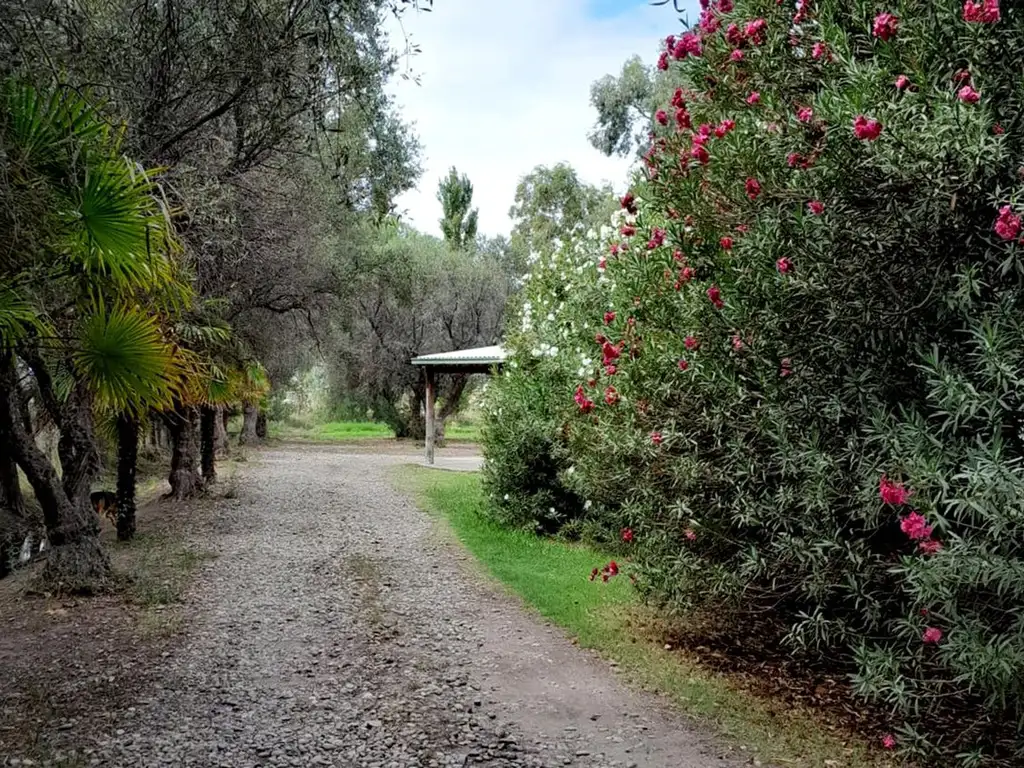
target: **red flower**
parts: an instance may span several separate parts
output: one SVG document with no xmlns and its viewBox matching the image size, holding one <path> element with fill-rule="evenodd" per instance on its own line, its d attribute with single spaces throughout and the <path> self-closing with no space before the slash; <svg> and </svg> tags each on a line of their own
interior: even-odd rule
<svg viewBox="0 0 1024 768">
<path fill-rule="evenodd" d="M 730 60 L 734 62 L 738 62 L 743 60 L 745 56 L 744 51 L 738 48 L 733 50 L 730 54 Z"/>
<path fill-rule="evenodd" d="M 668 70 L 669 66 L 669 53 L 666 51 L 660 54 L 657 63 L 657 68 L 662 71 Z"/>
<path fill-rule="evenodd" d="M 666 231 L 663 229 L 655 226 L 652 230 L 650 239 L 648 243 L 648 249 L 652 249 L 661 246 L 664 242 L 666 235 Z"/>
<path fill-rule="evenodd" d="M 720 246 L 725 250 L 731 250 L 733 246 L 733 239 L 728 236 L 723 236 L 720 240 Z"/>
<path fill-rule="evenodd" d="M 997 122 L 993 126 L 992 130 L 993 134 L 997 135 L 1001 135 L 1005 133 L 1005 128 L 1001 124 Z"/>
<path fill-rule="evenodd" d="M 679 276 L 679 280 L 683 283 L 688 283 L 693 279 L 695 272 L 694 268 L 688 266 L 680 270 Z"/>
<path fill-rule="evenodd" d="M 687 335 L 684 340 L 685 346 L 687 350 L 692 351 L 700 347 L 700 341 L 692 335 Z"/>
<path fill-rule="evenodd" d="M 919 550 L 924 554 L 932 555 L 937 553 L 942 550 L 943 546 L 940 541 L 933 539 L 927 539 L 920 542 L 918 546 Z"/>
<path fill-rule="evenodd" d="M 710 157 L 708 150 L 704 147 L 702 143 L 699 143 L 694 145 L 691 151 L 691 155 L 703 165 L 708 164 Z"/>
<path fill-rule="evenodd" d="M 608 405 L 614 405 L 618 402 L 620 398 L 617 392 L 614 387 L 608 386 L 605 391 L 604 396 L 605 403 Z"/>
<path fill-rule="evenodd" d="M 594 404 L 585 394 L 582 385 L 579 385 L 576 390 L 574 399 L 583 413 L 589 413 L 594 409 Z"/>
<path fill-rule="evenodd" d="M 855 136 L 859 139 L 871 141 L 875 140 L 879 137 L 883 130 L 883 126 L 878 120 L 861 115 L 858 115 L 853 122 Z"/>
<path fill-rule="evenodd" d="M 744 345 L 742 338 L 738 335 L 732 335 L 731 342 L 732 346 L 735 351 L 739 351 L 743 349 Z"/>
<path fill-rule="evenodd" d="M 695 532 L 689 528 L 684 531 L 684 535 L 687 540 L 691 541 L 695 541 L 697 537 Z"/>
<path fill-rule="evenodd" d="M 994 228 L 995 232 L 1004 240 L 1012 240 L 1020 233 L 1021 227 L 1021 221 L 1020 217 L 1013 213 L 1010 206 L 1008 205 L 1000 208 L 998 217 L 995 223 Z"/>
<path fill-rule="evenodd" d="M 622 529 L 621 533 L 621 537 L 624 542 L 629 543 L 634 540 L 634 533 L 631 528 L 627 527 Z"/>
<path fill-rule="evenodd" d="M 720 309 L 724 307 L 724 303 L 721 298 L 721 293 L 720 288 L 716 285 L 712 285 L 707 290 L 707 295 L 712 304 L 716 309 Z"/>
<path fill-rule="evenodd" d="M 971 75 L 969 70 L 965 69 L 962 69 L 953 74 L 953 80 L 954 84 L 969 83 L 971 79 Z"/>
<path fill-rule="evenodd" d="M 757 105 L 760 101 L 760 96 L 759 92 L 755 91 L 748 96 L 746 100 L 747 104 L 752 106 Z"/>
<path fill-rule="evenodd" d="M 672 55 L 677 59 L 685 59 L 688 55 L 700 56 L 702 53 L 702 46 L 699 36 L 694 32 L 686 32 L 675 44 L 672 50 Z"/>
<path fill-rule="evenodd" d="M 627 192 L 620 200 L 621 208 L 632 214 L 637 214 L 637 209 L 634 196 L 631 192 Z"/>
<path fill-rule="evenodd" d="M 611 560 L 606 567 L 609 575 L 614 576 L 618 574 L 619 570 L 618 566 L 615 560 Z"/>
<path fill-rule="evenodd" d="M 979 92 L 974 89 L 971 85 L 965 85 L 958 91 L 957 96 L 959 100 L 965 103 L 972 104 L 978 103 L 981 97 Z"/>
<path fill-rule="evenodd" d="M 878 14 L 874 20 L 872 31 L 874 36 L 883 40 L 887 41 L 895 37 L 898 29 L 899 19 L 895 15 L 886 12 Z"/>
<path fill-rule="evenodd" d="M 808 123 L 813 119 L 813 111 L 811 107 L 803 106 L 797 112 L 797 118 L 799 122 Z"/>
<path fill-rule="evenodd" d="M 590 581 L 594 581 L 596 578 L 600 573 L 600 569 L 596 567 L 591 571 L 590 577 Z"/>
<path fill-rule="evenodd" d="M 598 265 L 598 269 L 602 271 L 606 269 L 607 265 L 607 259 L 603 257 L 599 260 Z"/>
<path fill-rule="evenodd" d="M 895 506 L 906 504 L 911 494 L 902 483 L 891 481 L 884 474 L 879 481 L 879 492 L 883 503 L 889 504 Z"/>
<path fill-rule="evenodd" d="M 754 200 L 761 194 L 761 185 L 755 178 L 748 178 L 745 183 L 745 188 L 747 196 L 752 200 Z"/>
<path fill-rule="evenodd" d="M 748 22 L 744 30 L 744 35 L 753 42 L 754 46 L 763 44 L 765 38 L 764 35 L 767 25 L 766 19 L 759 18 L 752 21 Z"/>
<path fill-rule="evenodd" d="M 673 107 L 681 108 L 685 107 L 685 103 L 684 96 L 682 88 L 676 88 L 670 103 Z"/>
<path fill-rule="evenodd" d="M 690 128 L 692 124 L 690 114 L 684 107 L 679 107 L 675 113 L 675 118 L 677 126 L 677 129 L 682 130 Z"/>
<path fill-rule="evenodd" d="M 780 257 L 775 264 L 777 268 L 780 273 L 785 274 L 791 271 L 793 267 L 792 262 L 786 257 Z"/>
<path fill-rule="evenodd" d="M 895 87 L 899 90 L 905 90 L 911 88 L 912 84 L 909 78 L 905 75 L 901 74 L 897 78 L 895 82 Z"/>
<path fill-rule="evenodd" d="M 651 442 L 655 445 L 661 445 L 664 439 L 661 433 L 657 431 L 653 431 L 650 435 Z"/>
<path fill-rule="evenodd" d="M 824 211 L 824 205 L 821 201 L 813 200 L 808 203 L 808 208 L 810 212 L 814 215 L 821 215 Z"/>
<path fill-rule="evenodd" d="M 999 0 L 983 0 L 979 3 L 972 0 L 966 0 L 963 7 L 963 17 L 965 21 L 976 23 L 995 23 L 1001 20 L 1000 12 Z"/>
<path fill-rule="evenodd" d="M 615 375 L 617 371 L 617 367 L 613 364 L 609 364 L 605 366 L 605 375 L 610 376 Z"/>
<path fill-rule="evenodd" d="M 812 59 L 817 60 L 824 58 L 827 60 L 831 60 L 831 55 L 826 44 L 822 42 L 816 42 L 812 47 Z"/>
<path fill-rule="evenodd" d="M 726 134 L 734 129 L 736 124 L 734 120 L 730 119 L 725 119 L 719 124 L 718 128 L 723 132 L 723 135 Z"/>
<path fill-rule="evenodd" d="M 616 313 L 613 311 L 609 311 L 604 314 L 604 323 L 607 325 L 613 322 L 616 317 Z"/>
<path fill-rule="evenodd" d="M 620 228 L 620 233 L 625 237 L 632 237 L 637 232 L 634 226 L 626 224 Z"/>
<path fill-rule="evenodd" d="M 891 734 L 885 734 L 882 739 L 882 745 L 884 749 L 890 750 L 894 749 L 896 745 L 896 741 L 895 737 Z"/>
<path fill-rule="evenodd" d="M 666 112 L 662 109 L 658 109 L 655 114 L 655 118 L 657 122 L 661 125 L 667 125 L 668 121 L 668 117 Z"/>
<path fill-rule="evenodd" d="M 685 371 L 689 368 L 689 363 L 685 359 L 680 359 L 677 364 L 680 371 Z"/>
<path fill-rule="evenodd" d="M 901 529 L 910 539 L 919 541 L 931 538 L 932 527 L 928 525 L 926 519 L 919 512 L 912 512 L 902 519 L 900 525 Z"/>
<path fill-rule="evenodd" d="M 927 627 L 922 636 L 922 641 L 927 644 L 937 644 L 943 639 L 943 633 L 941 629 L 934 627 Z"/>
<path fill-rule="evenodd" d="M 780 377 L 789 377 L 792 373 L 792 364 L 791 359 L 787 357 L 788 358 L 783 358 L 780 362 Z"/>
<path fill-rule="evenodd" d="M 618 347 L 606 340 L 602 342 L 602 350 L 603 358 L 602 365 L 609 365 L 620 356 L 621 353 Z"/>
<path fill-rule="evenodd" d="M 744 34 L 743 32 L 736 23 L 730 23 L 727 28 L 725 36 L 727 42 L 734 47 L 741 45 L 744 39 Z"/>
</svg>

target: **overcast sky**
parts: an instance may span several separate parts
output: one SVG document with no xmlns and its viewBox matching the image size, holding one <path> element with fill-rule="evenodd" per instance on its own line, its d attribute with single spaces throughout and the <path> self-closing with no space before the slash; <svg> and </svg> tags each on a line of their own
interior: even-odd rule
<svg viewBox="0 0 1024 768">
<path fill-rule="evenodd" d="M 617 190 L 625 188 L 630 161 L 605 157 L 591 147 L 586 137 L 597 116 L 589 102 L 589 87 L 596 78 L 619 71 L 629 55 L 639 54 L 650 64 L 656 59 L 659 39 L 680 28 L 671 7 L 651 7 L 646 0 L 514 0 L 505 4 L 494 0 L 435 0 L 433 12 L 405 14 L 403 29 L 423 51 L 409 62 L 422 84 L 398 80 L 392 89 L 407 120 L 412 122 L 423 146 L 423 173 L 418 188 L 399 198 L 398 206 L 414 226 L 428 233 L 439 234 L 440 206 L 436 199 L 436 184 L 452 164 L 474 183 L 474 202 L 480 211 L 480 232 L 491 235 L 510 232 L 508 214 L 518 179 L 536 166 L 568 161 L 587 182 L 610 181 Z M 392 23 L 394 45 L 402 42 Z"/>
</svg>

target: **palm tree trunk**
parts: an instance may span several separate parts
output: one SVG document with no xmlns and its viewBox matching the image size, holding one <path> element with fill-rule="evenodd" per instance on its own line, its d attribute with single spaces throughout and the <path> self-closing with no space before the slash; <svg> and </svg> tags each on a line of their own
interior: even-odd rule
<svg viewBox="0 0 1024 768">
<path fill-rule="evenodd" d="M 0 422 L 9 437 L 10 450 L 31 485 L 42 508 L 50 549 L 41 579 L 47 588 L 61 592 L 95 592 L 109 585 L 110 563 L 99 542 L 99 521 L 89 499 L 89 489 L 97 464 L 92 434 L 91 407 L 81 386 L 73 389 L 59 414 L 61 435 L 60 456 L 64 477 L 60 478 L 55 468 L 26 429 L 16 402 L 17 392 L 15 373 L 11 355 L 0 356 Z M 52 398 L 56 402 L 54 392 L 43 393 L 44 399 Z"/>
<path fill-rule="evenodd" d="M 243 423 L 241 432 L 239 436 L 239 445 L 254 444 L 258 439 L 256 428 L 258 414 L 258 410 L 256 404 L 251 402 L 245 402 L 243 405 Z"/>
<path fill-rule="evenodd" d="M 227 424 L 228 418 L 227 409 L 222 406 L 216 407 L 215 421 L 214 444 L 216 458 L 220 458 L 229 455 L 230 449 L 227 428 Z"/>
<path fill-rule="evenodd" d="M 205 483 L 210 484 L 216 481 L 215 455 L 216 451 L 216 425 L 221 421 L 216 408 L 209 405 L 203 405 L 200 409 L 200 432 L 201 466 L 202 476 Z"/>
<path fill-rule="evenodd" d="M 168 416 L 167 422 L 172 442 L 172 453 L 171 470 L 168 478 L 171 489 L 167 496 L 179 500 L 193 497 L 201 491 L 203 483 L 198 467 L 199 457 L 198 422 L 198 409 L 193 406 L 183 406 Z"/>
<path fill-rule="evenodd" d="M 133 538 L 136 530 L 136 475 L 140 427 L 137 418 L 128 413 L 121 413 L 117 420 L 118 455 L 117 462 L 117 536 L 119 540 L 126 541 Z"/>
<path fill-rule="evenodd" d="M 257 438 L 264 441 L 268 436 L 267 416 L 265 410 L 259 409 L 257 413 L 256 427 L 255 427 Z"/>
</svg>

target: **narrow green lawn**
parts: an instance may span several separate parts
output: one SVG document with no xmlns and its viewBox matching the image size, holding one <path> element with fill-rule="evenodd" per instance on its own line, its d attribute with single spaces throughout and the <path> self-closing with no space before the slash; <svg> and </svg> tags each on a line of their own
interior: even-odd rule
<svg viewBox="0 0 1024 768">
<path fill-rule="evenodd" d="M 389 438 L 394 437 L 394 432 L 385 423 L 369 422 L 331 422 L 315 428 L 315 436 L 320 439 L 335 440 L 363 439 L 368 438 Z"/>
<path fill-rule="evenodd" d="M 453 473 L 406 466 L 396 475 L 399 485 L 416 496 L 423 508 L 444 519 L 460 542 L 479 560 L 486 570 L 545 617 L 564 628 L 582 647 L 592 648 L 618 663 L 622 672 L 635 684 L 667 694 L 685 711 L 709 723 L 727 742 L 746 749 L 742 754 L 770 764 L 811 768 L 880 768 L 894 765 L 885 756 L 832 727 L 824 716 L 758 698 L 732 685 L 728 679 L 704 669 L 684 654 L 669 651 L 633 630 L 634 618 L 643 610 L 627 578 L 621 575 L 607 583 L 589 580 L 590 571 L 607 563 L 610 555 L 582 545 L 575 545 L 497 526 L 485 516 L 486 504 L 477 473 Z"/>
<path fill-rule="evenodd" d="M 394 432 L 387 424 L 374 422 L 337 421 L 310 427 L 298 427 L 272 422 L 270 426 L 270 433 L 272 437 L 280 439 L 303 439 L 335 441 L 370 439 L 394 439 Z M 474 424 L 464 424 L 454 423 L 446 426 L 446 438 L 452 441 L 478 442 L 480 438 L 480 428 Z"/>
</svg>

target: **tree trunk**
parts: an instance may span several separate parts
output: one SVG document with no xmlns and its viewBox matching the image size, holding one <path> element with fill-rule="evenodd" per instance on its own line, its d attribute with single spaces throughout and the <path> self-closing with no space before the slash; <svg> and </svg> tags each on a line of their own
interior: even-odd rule
<svg viewBox="0 0 1024 768">
<path fill-rule="evenodd" d="M 8 447 L 9 442 L 13 439 L 3 427 L 3 420 L 0 418 L 0 508 L 5 509 L 16 517 L 23 518 L 25 513 L 23 496 L 20 485 L 17 466 L 13 453 Z"/>
<path fill-rule="evenodd" d="M 268 429 L 266 412 L 262 409 L 259 409 L 257 414 L 256 427 L 256 435 L 261 441 L 266 439 L 268 435 Z"/>
<path fill-rule="evenodd" d="M 201 491 L 203 482 L 198 469 L 199 455 L 198 424 L 198 409 L 192 406 L 186 406 L 178 409 L 168 416 L 167 422 L 172 444 L 172 453 L 171 470 L 168 478 L 171 490 L 166 496 L 178 500 L 191 498 Z"/>
<path fill-rule="evenodd" d="M 450 376 L 451 381 L 447 390 L 444 395 L 444 404 L 435 417 L 435 441 L 437 445 L 443 445 L 445 437 L 445 428 L 447 419 L 454 415 L 459 409 L 464 391 L 470 378 L 465 375 Z"/>
<path fill-rule="evenodd" d="M 228 416 L 227 411 L 223 406 L 216 407 L 214 430 L 214 441 L 215 457 L 220 458 L 229 455 L 230 451 L 227 429 Z"/>
<path fill-rule="evenodd" d="M 14 401 L 17 391 L 13 360 L 9 355 L 0 359 L 0 422 L 10 438 L 9 447 L 32 487 L 42 508 L 50 548 L 42 578 L 44 587 L 60 592 L 95 592 L 109 586 L 110 564 L 99 542 L 99 521 L 89 499 L 89 490 L 96 464 L 94 444 L 89 445 L 92 438 L 91 408 L 83 386 L 73 388 L 59 414 L 61 434 L 60 449 L 63 474 L 62 478 L 25 428 L 18 405 Z M 43 392 L 43 398 L 56 400 L 52 392 Z"/>
<path fill-rule="evenodd" d="M 247 401 L 243 405 L 243 423 L 241 432 L 238 441 L 240 445 L 251 444 L 257 442 L 258 438 L 256 429 L 258 414 L 256 404 Z"/>
<path fill-rule="evenodd" d="M 222 423 L 216 408 L 207 404 L 200 407 L 200 441 L 202 478 L 207 485 L 216 482 L 216 468 L 215 464 L 216 442 L 216 424 Z"/>
<path fill-rule="evenodd" d="M 118 416 L 116 427 L 118 442 L 117 473 L 117 536 L 119 540 L 126 541 L 133 538 L 136 530 L 136 477 L 139 437 L 140 429 L 138 420 L 131 414 L 123 413 Z"/>
</svg>

